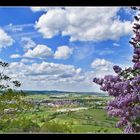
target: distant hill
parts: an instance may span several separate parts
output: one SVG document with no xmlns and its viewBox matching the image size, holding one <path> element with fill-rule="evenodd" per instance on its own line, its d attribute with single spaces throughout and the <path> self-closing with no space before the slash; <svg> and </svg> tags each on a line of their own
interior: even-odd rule
<svg viewBox="0 0 140 140">
<path fill-rule="evenodd" d="M 94 92 L 76 92 L 64 91 L 50 90 L 37 91 L 31 90 L 23 90 L 25 93 L 30 94 L 73 94 L 71 93 L 76 94 L 84 94 L 88 95 L 86 94 L 91 95 L 103 96 L 107 96 L 107 94 L 106 93 Z"/>
</svg>

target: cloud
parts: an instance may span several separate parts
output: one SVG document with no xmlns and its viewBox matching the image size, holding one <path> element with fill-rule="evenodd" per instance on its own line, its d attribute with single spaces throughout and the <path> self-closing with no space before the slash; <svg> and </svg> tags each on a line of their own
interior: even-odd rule
<svg viewBox="0 0 140 140">
<path fill-rule="evenodd" d="M 8 31 L 16 32 L 20 32 L 24 30 L 23 29 L 27 28 L 32 27 L 35 25 L 33 24 L 23 24 L 15 25 L 11 23 L 10 24 L 5 26 L 4 29 Z"/>
<path fill-rule="evenodd" d="M 19 38 L 22 37 L 20 38 L 25 37 L 32 38 L 36 38 L 42 36 L 36 31 L 30 31 L 28 32 L 23 32 L 14 34 L 12 35 L 16 38 Z"/>
<path fill-rule="evenodd" d="M 36 89 L 45 90 L 60 90 L 79 91 L 86 91 L 93 86 L 92 83 L 92 77 L 90 77 L 91 79 L 89 80 L 86 75 L 81 68 L 76 68 L 75 66 L 71 65 L 66 65 L 62 64 L 45 62 L 28 64 L 26 62 L 26 64 L 22 62 L 11 62 L 7 72 L 11 77 L 19 80 L 22 84 L 22 89 L 31 89 L 38 90 Z M 86 87 L 87 85 L 87 89 Z"/>
<path fill-rule="evenodd" d="M 33 63 L 15 62 L 11 62 L 7 72 L 11 77 L 19 80 L 22 84 L 22 89 L 39 90 L 58 90 L 77 91 L 89 91 L 93 92 L 95 91 L 99 91 L 99 87 L 92 82 L 93 78 L 96 77 L 103 77 L 104 75 L 109 73 L 109 71 L 103 71 L 99 70 L 91 71 L 86 71 L 88 72 L 83 71 L 80 67 L 76 67 L 73 65 L 67 65 L 63 64 L 46 62 L 37 63 Z"/>
<path fill-rule="evenodd" d="M 39 58 L 54 57 L 54 59 L 65 59 L 69 58 L 72 54 L 73 53 L 73 49 L 67 46 L 61 46 L 57 47 L 57 51 L 56 49 L 55 54 L 52 50 L 52 49 L 45 45 L 41 44 L 36 44 L 32 39 L 27 37 L 23 37 L 21 40 L 23 44 L 23 46 L 26 51 L 26 53 L 21 57 L 35 58 Z"/>
<path fill-rule="evenodd" d="M 38 30 L 39 32 L 43 34 L 44 38 L 51 38 L 56 35 L 60 33 L 59 32 L 63 30 L 68 24 L 67 16 L 66 15 L 65 11 L 61 9 L 51 9 L 45 14 L 44 14 L 40 17 L 38 22 L 36 22 L 36 26 L 35 26 Z"/>
<path fill-rule="evenodd" d="M 31 38 L 27 37 L 23 37 L 22 36 L 21 41 L 23 45 L 23 47 L 26 51 L 28 49 L 32 49 L 36 47 L 36 44 Z"/>
<path fill-rule="evenodd" d="M 14 27 L 13 24 L 8 24 L 10 25 L 6 26 L 6 30 L 11 30 L 9 31 L 15 32 L 22 31 L 24 29 L 21 27 Z"/>
<path fill-rule="evenodd" d="M 31 65 L 31 67 L 29 68 L 27 73 L 25 74 L 32 75 L 57 75 L 58 78 L 60 75 L 61 79 L 63 75 L 64 78 L 73 77 L 73 75 L 76 75 L 80 73 L 81 71 L 81 69 L 80 68 L 76 68 L 72 65 L 68 65 L 53 63 L 45 62 L 43 62 L 39 64 L 36 63 Z"/>
<path fill-rule="evenodd" d="M 53 52 L 52 52 L 51 48 L 50 48 L 45 45 L 38 44 L 35 48 L 31 49 L 28 50 L 23 56 L 23 57 L 36 58 L 44 58 L 52 56 Z"/>
<path fill-rule="evenodd" d="M 33 63 L 35 61 L 33 60 L 27 59 L 23 58 L 23 60 L 22 58 L 20 62 L 25 63 Z"/>
<path fill-rule="evenodd" d="M 102 56 L 103 55 L 107 55 L 115 53 L 113 52 L 115 51 L 108 49 L 110 48 L 107 48 L 103 50 L 98 51 L 100 50 L 95 51 L 97 54 Z"/>
<path fill-rule="evenodd" d="M 113 46 L 119 47 L 120 45 L 121 44 L 115 43 L 113 43 Z"/>
<path fill-rule="evenodd" d="M 100 59 L 99 58 L 95 59 L 91 64 L 91 67 L 97 69 L 99 69 L 105 71 L 110 71 L 108 70 L 112 69 L 113 63 L 104 59 Z"/>
<path fill-rule="evenodd" d="M 59 46 L 55 52 L 55 54 L 48 46 L 41 44 L 36 44 L 31 38 L 27 37 L 22 37 L 21 40 L 22 45 L 24 49 L 26 52 L 23 56 L 23 57 L 38 58 L 50 57 L 54 57 L 56 59 L 65 59 L 69 58 L 72 53 L 73 53 L 73 49 L 67 46 Z"/>
<path fill-rule="evenodd" d="M 9 46 L 13 45 L 14 41 L 11 36 L 9 36 L 1 27 L 0 30 L 0 48 L 5 48 Z"/>
<path fill-rule="evenodd" d="M 50 7 L 46 13 L 41 16 L 40 17 L 36 23 L 35 28 L 42 34 L 44 38 L 51 38 L 59 34 L 63 36 L 70 36 L 70 41 L 100 41 L 109 39 L 113 40 L 117 40 L 122 36 L 127 35 L 131 33 L 131 22 L 129 21 L 121 21 L 117 15 L 117 12 L 121 9 L 117 7 L 97 7 L 99 8 L 93 7 L 78 7 L 74 8 L 70 7 L 65 7 L 64 9 L 60 8 L 52 9 Z"/>
<path fill-rule="evenodd" d="M 9 57 L 12 58 L 20 58 L 22 56 L 18 54 L 13 54 Z"/>
<path fill-rule="evenodd" d="M 92 45 L 89 43 L 85 43 L 87 44 L 84 44 L 77 46 L 74 47 L 74 61 L 76 62 L 80 60 L 85 60 L 83 59 L 87 60 L 87 59 L 92 57 L 95 50 L 94 45 L 93 47 L 93 43 Z"/>
<path fill-rule="evenodd" d="M 62 46 L 58 47 L 54 55 L 54 58 L 57 59 L 65 59 L 69 58 L 72 53 L 73 53 L 73 49 L 68 47 L 69 46 Z"/>
<path fill-rule="evenodd" d="M 57 7 L 53 6 L 54 7 L 49 6 L 51 7 L 48 6 L 48 7 L 43 6 L 39 7 L 41 6 L 38 6 L 34 7 L 30 7 L 30 10 L 33 12 L 46 12 L 51 9 L 60 9 L 60 8 L 64 9 L 64 7 L 59 7 L 61 6 Z"/>
<path fill-rule="evenodd" d="M 46 7 L 41 7 L 38 6 L 34 7 L 30 7 L 31 11 L 34 12 L 47 11 L 48 8 Z"/>
<path fill-rule="evenodd" d="M 36 63 L 30 64 L 30 66 L 21 62 L 14 62 L 10 64 L 9 70 L 12 70 L 8 72 L 12 73 L 11 74 L 16 72 L 18 74 L 24 75 L 23 77 L 29 78 L 27 77 L 34 78 L 35 78 L 39 80 L 40 78 L 41 77 L 45 79 L 47 81 L 51 81 L 55 82 L 59 81 L 59 83 L 62 79 L 66 79 L 67 81 L 67 82 L 75 76 L 77 76 L 81 74 L 82 73 L 82 69 L 80 68 L 76 68 L 75 66 L 71 65 L 67 65 L 54 63 L 44 62 L 40 63 Z"/>
<path fill-rule="evenodd" d="M 73 65 L 67 65 L 63 64 L 46 62 L 36 63 L 34 61 L 34 63 L 16 62 L 11 62 L 7 72 L 11 77 L 19 80 L 22 84 L 22 89 L 39 90 L 58 90 L 77 91 L 92 91 L 90 92 L 100 91 L 99 88 L 100 87 L 92 82 L 92 81 L 94 77 L 104 77 L 104 75 L 109 74 L 113 74 L 113 73 L 112 69 L 107 70 L 109 71 L 102 69 L 96 69 L 92 71 L 85 71 L 80 68 L 81 67 L 76 67 Z M 96 63 L 96 67 L 102 66 L 104 67 L 109 64 L 108 63 L 101 60 L 102 61 L 100 65 Z"/>
</svg>

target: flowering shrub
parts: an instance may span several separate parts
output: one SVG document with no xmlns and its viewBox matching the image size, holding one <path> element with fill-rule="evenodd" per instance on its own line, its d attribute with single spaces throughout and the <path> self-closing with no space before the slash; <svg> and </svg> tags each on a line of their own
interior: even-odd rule
<svg viewBox="0 0 140 140">
<path fill-rule="evenodd" d="M 123 128 L 125 134 L 126 133 L 133 133 L 140 132 L 140 26 L 139 22 L 140 18 L 140 14 L 136 15 L 138 16 L 134 16 L 135 20 L 134 27 L 133 25 L 134 36 L 131 41 L 128 42 L 134 47 L 134 53 L 132 61 L 134 63 L 133 67 L 130 67 L 123 70 L 118 66 L 113 66 L 113 68 L 116 74 L 115 76 L 111 75 L 107 75 L 103 78 L 99 79 L 100 78 L 94 78 L 92 81 L 101 86 L 100 88 L 103 92 L 104 91 L 108 92 L 109 96 L 113 96 L 115 98 L 114 99 L 108 102 L 107 105 L 106 109 L 108 112 L 109 116 L 119 117 L 119 121 L 117 122 L 116 127 Z M 139 8 L 133 7 L 132 8 L 132 9 L 136 10 Z"/>
</svg>

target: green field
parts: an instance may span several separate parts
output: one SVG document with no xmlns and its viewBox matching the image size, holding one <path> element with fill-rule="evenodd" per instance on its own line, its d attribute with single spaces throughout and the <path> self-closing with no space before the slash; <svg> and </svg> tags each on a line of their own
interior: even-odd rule
<svg viewBox="0 0 140 140">
<path fill-rule="evenodd" d="M 118 119 L 109 117 L 106 112 L 103 108 L 106 104 L 106 102 L 111 99 L 107 97 L 102 97 L 91 95 L 80 95 L 75 93 L 67 95 L 63 94 L 55 96 L 56 95 L 47 94 L 43 95 L 39 94 L 30 95 L 28 94 L 23 96 L 21 95 L 17 96 L 10 93 L 9 95 L 5 95 L 5 97 L 1 95 L 0 99 L 1 103 L 0 112 L 1 116 L 0 117 L 0 133 L 37 133 L 122 133 L 121 129 L 115 128 L 115 124 Z M 8 98 L 15 101 L 17 103 L 7 103 Z M 5 112 L 11 108 L 16 108 L 16 110 L 12 112 Z"/>
</svg>

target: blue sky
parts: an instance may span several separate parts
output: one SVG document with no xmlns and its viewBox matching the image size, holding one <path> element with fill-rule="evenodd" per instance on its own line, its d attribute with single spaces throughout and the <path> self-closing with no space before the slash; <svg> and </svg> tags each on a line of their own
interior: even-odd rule
<svg viewBox="0 0 140 140">
<path fill-rule="evenodd" d="M 125 67 L 131 65 L 132 49 L 128 42 L 132 34 L 132 29 L 131 29 L 133 18 L 132 18 L 135 13 L 128 7 L 64 7 L 66 8 L 58 7 L 0 7 L 0 59 L 10 63 L 9 70 L 6 72 L 12 77 L 21 81 L 22 85 L 21 89 L 40 90 L 58 90 L 81 91 L 99 91 L 99 87 L 92 83 L 93 76 L 102 77 L 107 74 L 112 73 L 113 75 L 112 66 L 115 64 Z"/>
</svg>

